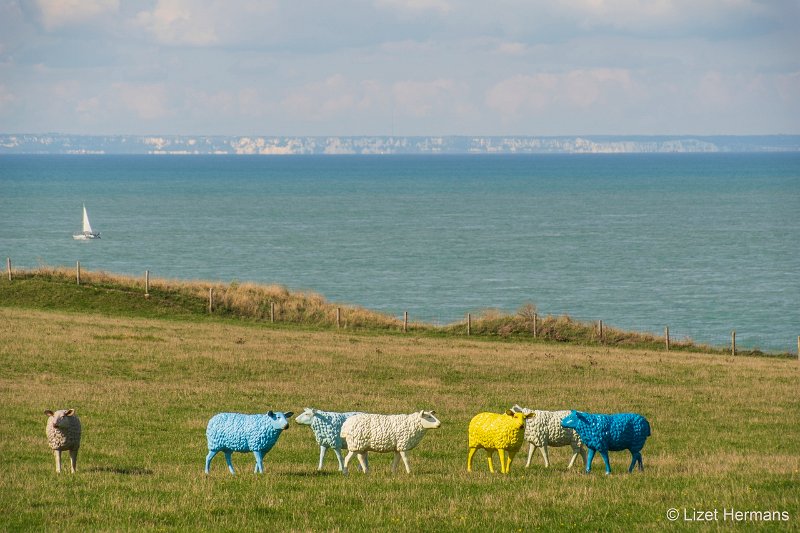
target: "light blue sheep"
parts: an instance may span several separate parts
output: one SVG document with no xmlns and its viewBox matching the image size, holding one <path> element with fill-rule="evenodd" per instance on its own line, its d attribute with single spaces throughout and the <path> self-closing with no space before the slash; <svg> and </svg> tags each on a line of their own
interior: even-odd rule
<svg viewBox="0 0 800 533">
<path fill-rule="evenodd" d="M 346 413 L 322 411 L 312 408 L 304 408 L 304 411 L 296 417 L 295 421 L 299 424 L 310 425 L 320 449 L 318 470 L 322 470 L 324 457 L 326 452 L 329 448 L 333 449 L 339 464 L 339 470 L 347 475 L 347 470 L 344 465 L 341 449 L 347 447 L 340 434 L 343 423 L 350 417 L 360 413 L 356 412 L 344 412 Z"/>
<path fill-rule="evenodd" d="M 252 452 L 255 457 L 255 473 L 263 473 L 263 457 L 276 443 L 283 430 L 288 428 L 288 419 L 293 415 L 292 411 L 287 413 L 269 411 L 265 414 L 218 413 L 209 420 L 206 432 L 209 452 L 206 458 L 205 473 L 209 473 L 211 460 L 220 450 L 224 453 L 230 474 L 235 474 L 231 459 L 232 452 Z"/>
<path fill-rule="evenodd" d="M 573 410 L 561 421 L 562 427 L 574 429 L 589 450 L 586 465 L 586 473 L 590 472 L 592 461 L 596 452 L 600 452 L 605 464 L 607 474 L 611 473 L 608 451 L 614 451 L 629 450 L 632 456 L 629 472 L 633 470 L 634 466 L 638 463 L 639 469 L 643 470 L 641 451 L 647 438 L 651 433 L 649 422 L 641 415 L 633 413 L 603 414 L 591 414 Z"/>
</svg>

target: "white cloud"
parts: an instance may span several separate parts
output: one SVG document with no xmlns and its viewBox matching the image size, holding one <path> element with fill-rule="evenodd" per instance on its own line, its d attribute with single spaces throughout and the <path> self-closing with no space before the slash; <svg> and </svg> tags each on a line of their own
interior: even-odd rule
<svg viewBox="0 0 800 533">
<path fill-rule="evenodd" d="M 389 8 L 403 12 L 412 13 L 419 13 L 431 11 L 442 13 L 447 13 L 451 11 L 452 7 L 450 2 L 446 0 L 375 0 L 375 5 L 379 7 Z"/>
<path fill-rule="evenodd" d="M 16 99 L 16 97 L 4 84 L 0 84 L 0 110 L 4 109 L 14 103 Z"/>
<path fill-rule="evenodd" d="M 42 25 L 49 30 L 60 27 L 83 23 L 94 19 L 101 15 L 118 11 L 119 7 L 119 0 L 35 0 L 41 19 Z"/>
<path fill-rule="evenodd" d="M 167 87 L 163 83 L 146 84 L 114 83 L 111 94 L 115 95 L 122 107 L 133 112 L 137 119 L 149 121 L 161 119 L 175 115 L 168 103 Z"/>
<path fill-rule="evenodd" d="M 430 81 L 401 81 L 394 84 L 392 90 L 393 96 L 399 110 L 414 117 L 423 117 L 430 116 L 435 111 L 449 110 L 455 98 L 456 84 L 452 79 L 437 79 Z"/>
<path fill-rule="evenodd" d="M 216 32 L 214 18 L 208 16 L 208 11 L 197 9 L 198 5 L 188 0 L 159 0 L 153 11 L 142 11 L 137 16 L 137 23 L 152 34 L 159 43 L 170 45 L 190 45 L 201 46 L 215 43 L 218 39 Z"/>
<path fill-rule="evenodd" d="M 560 106 L 568 108 L 585 108 L 618 100 L 620 94 L 630 94 L 634 92 L 635 85 L 628 70 L 618 69 L 596 68 L 598 69 L 579 69 L 564 73 L 541 73 L 533 75 L 518 75 L 499 82 L 487 90 L 486 105 L 507 118 L 516 117 L 522 114 L 537 114 L 554 106 Z"/>
</svg>

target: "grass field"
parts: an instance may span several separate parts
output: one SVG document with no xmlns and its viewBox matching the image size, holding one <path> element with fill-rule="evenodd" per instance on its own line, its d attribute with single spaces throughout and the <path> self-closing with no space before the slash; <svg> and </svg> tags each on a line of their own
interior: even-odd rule
<svg viewBox="0 0 800 533">
<path fill-rule="evenodd" d="M 800 529 L 800 366 L 796 360 L 653 351 L 500 339 L 488 340 L 410 334 L 316 330 L 220 320 L 176 320 L 0 307 L 0 398 L 4 407 L 0 435 L 0 529 L 13 531 L 160 530 L 455 530 L 692 530 L 705 524 L 683 521 L 696 510 L 718 510 L 717 528 L 732 525 L 722 511 L 786 511 L 789 522 L 736 521 L 746 529 Z M 354 470 L 346 478 L 337 473 L 332 453 L 322 474 L 315 471 L 318 449 L 309 428 L 292 423 L 265 460 L 265 474 L 253 475 L 253 455 L 234 454 L 238 475 L 230 477 L 219 454 L 208 477 L 203 473 L 206 421 L 217 411 L 299 410 L 306 406 L 324 409 L 400 413 L 433 408 L 444 423 L 411 452 L 412 475 L 389 473 L 391 455 L 373 455 L 368 477 Z M 574 408 L 595 412 L 636 411 L 649 418 L 653 432 L 643 451 L 645 473 L 627 474 L 628 452 L 612 453 L 613 476 L 605 477 L 599 456 L 590 475 L 566 470 L 569 448 L 551 449 L 551 469 L 545 470 L 539 453 L 527 471 L 520 453 L 508 476 L 488 474 L 482 452 L 476 456 L 477 472 L 466 473 L 466 427 L 474 413 L 504 409 L 515 403 L 541 409 Z M 45 437 L 43 409 L 75 408 L 84 426 L 78 473 L 57 475 Z M 681 512 L 676 524 L 665 518 L 670 507 Z"/>
</svg>

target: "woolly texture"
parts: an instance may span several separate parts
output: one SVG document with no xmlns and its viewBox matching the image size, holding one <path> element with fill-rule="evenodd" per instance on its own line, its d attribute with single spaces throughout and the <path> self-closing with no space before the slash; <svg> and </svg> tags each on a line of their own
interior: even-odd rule
<svg viewBox="0 0 800 533">
<path fill-rule="evenodd" d="M 608 451 L 615 451 L 630 450 L 632 457 L 632 461 L 629 470 L 630 472 L 638 461 L 640 469 L 643 469 L 640 451 L 643 447 L 647 438 L 651 433 L 650 425 L 643 416 L 633 413 L 603 414 L 591 414 L 572 410 L 561 422 L 564 427 L 575 429 L 583 442 L 590 450 L 587 465 L 587 473 L 591 468 L 591 462 L 595 452 L 600 452 L 606 464 L 606 473 L 611 473 L 610 464 L 608 460 Z"/>
<path fill-rule="evenodd" d="M 275 420 L 266 415 L 257 414 L 251 415 L 235 413 L 220 413 L 211 418 L 208 424 L 206 433 L 209 451 L 229 451 L 244 452 L 259 451 L 265 454 L 275 445 L 284 427 L 276 427 Z"/>
<path fill-rule="evenodd" d="M 585 452 L 579 434 L 572 429 L 563 427 L 561 423 L 564 418 L 570 414 L 569 410 L 550 411 L 540 410 L 533 410 L 515 405 L 511 410 L 534 415 L 526 420 L 524 435 L 524 440 L 531 445 L 527 466 L 530 465 L 531 455 L 536 448 L 540 448 L 545 461 L 545 466 L 549 466 L 549 459 L 547 453 L 547 447 L 560 447 L 570 445 L 573 451 L 573 455 L 568 467 L 571 467 L 577 454 L 579 454 L 586 460 Z"/>
<path fill-rule="evenodd" d="M 418 412 L 413 414 L 401 415 L 359 414 L 347 419 L 342 426 L 341 436 L 346 439 L 349 451 L 368 451 L 383 452 L 408 451 L 416 447 L 425 435 L 425 429 L 422 425 Z"/>
<path fill-rule="evenodd" d="M 469 451 L 467 461 L 467 471 L 472 472 L 472 459 L 477 449 L 482 448 L 486 450 L 488 463 L 490 471 L 494 473 L 492 458 L 493 451 L 497 451 L 500 460 L 501 472 L 508 474 L 514 456 L 522 445 L 524 435 L 525 419 L 532 415 L 507 411 L 501 414 L 484 412 L 477 415 L 470 421 L 468 432 L 469 442 Z"/>
<path fill-rule="evenodd" d="M 256 460 L 255 472 L 262 472 L 263 455 L 269 452 L 278 440 L 282 431 L 288 427 L 287 417 L 292 416 L 291 412 L 285 413 L 271 411 L 266 414 L 219 413 L 209 420 L 206 431 L 209 453 L 206 459 L 205 472 L 209 472 L 210 463 L 216 453 L 220 451 L 224 452 L 229 471 L 235 474 L 231 460 L 231 452 L 253 452 Z"/>
<path fill-rule="evenodd" d="M 469 448 L 481 448 L 489 450 L 496 450 L 500 449 L 518 451 L 523 442 L 525 421 L 524 416 L 510 416 L 506 413 L 501 414 L 484 412 L 474 416 L 469 425 Z"/>
<path fill-rule="evenodd" d="M 369 451 L 382 452 L 395 452 L 391 471 L 395 471 L 399 461 L 402 459 L 407 473 L 411 473 L 410 466 L 406 452 L 417 446 L 424 436 L 427 429 L 438 428 L 441 423 L 435 416 L 434 411 L 421 411 L 413 414 L 402 415 L 358 414 L 347 419 L 342 426 L 341 437 L 346 440 L 349 451 L 344 463 L 344 472 L 352 458 L 355 454 L 364 473 L 368 473 L 368 461 L 367 456 Z"/>
<path fill-rule="evenodd" d="M 317 441 L 318 445 L 330 448 L 338 448 L 347 447 L 346 443 L 342 442 L 341 435 L 342 426 L 347 419 L 359 413 L 353 412 L 341 413 L 337 412 L 315 411 L 315 415 L 312 420 L 310 425 Z"/>
<path fill-rule="evenodd" d="M 81 433 L 81 424 L 79 418 L 73 414 L 69 415 L 66 413 L 74 411 L 73 410 L 58 410 L 48 417 L 46 428 L 46 432 L 48 443 L 51 449 L 57 451 L 76 450 L 80 447 Z"/>
</svg>

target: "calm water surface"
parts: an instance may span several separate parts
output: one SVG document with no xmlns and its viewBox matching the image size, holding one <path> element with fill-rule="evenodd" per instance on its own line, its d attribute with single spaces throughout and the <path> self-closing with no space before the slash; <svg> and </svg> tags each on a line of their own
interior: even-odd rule
<svg viewBox="0 0 800 533">
<path fill-rule="evenodd" d="M 87 269 L 140 275 L 148 268 L 157 277 L 274 283 L 319 292 L 331 300 L 357 304 L 397 315 L 408 309 L 411 318 L 446 324 L 488 307 L 512 311 L 527 302 L 534 302 L 542 313 L 563 313 L 620 327 L 662 333 L 666 324 L 674 335 L 724 345 L 734 328 L 741 346 L 795 351 L 800 323 L 800 154 L 675 155 L 421 156 L 4 156 L 0 159 L 0 253 L 20 267 L 81 264 Z M 70 235 L 80 229 L 82 202 L 103 239 L 93 242 L 74 242 Z"/>
</svg>

